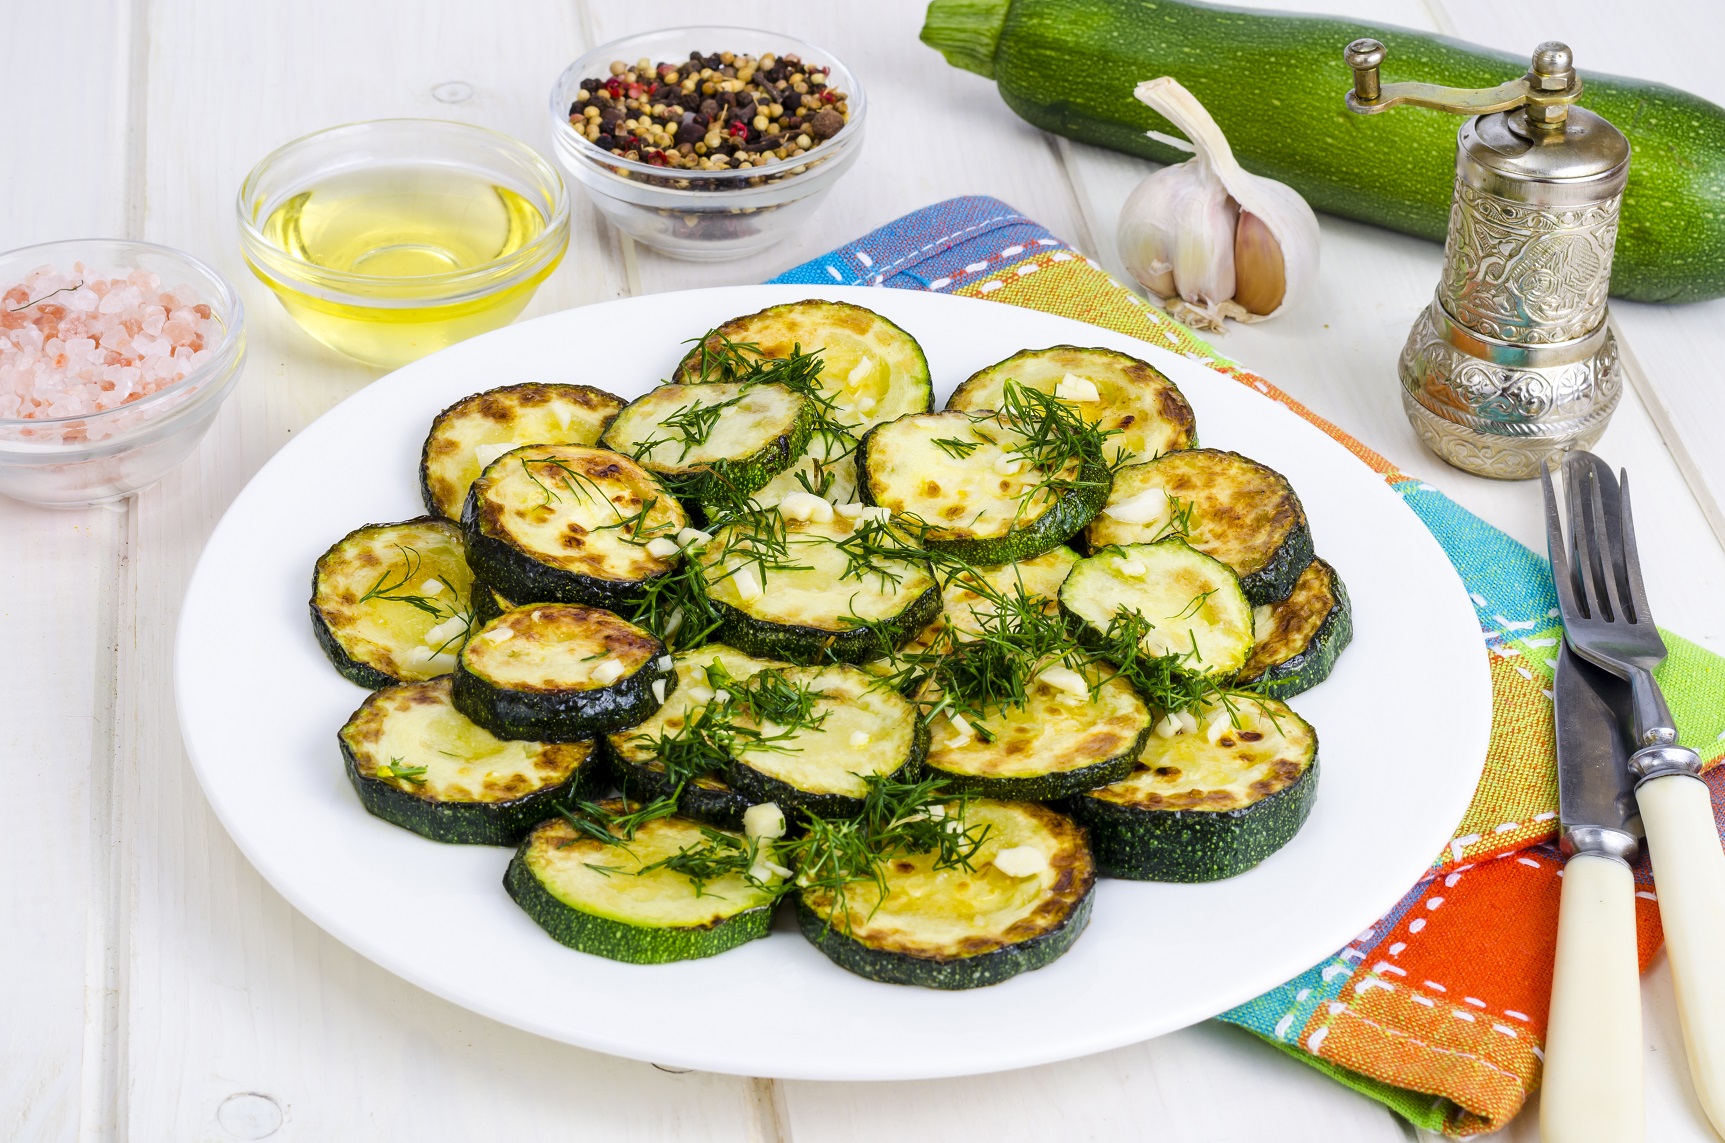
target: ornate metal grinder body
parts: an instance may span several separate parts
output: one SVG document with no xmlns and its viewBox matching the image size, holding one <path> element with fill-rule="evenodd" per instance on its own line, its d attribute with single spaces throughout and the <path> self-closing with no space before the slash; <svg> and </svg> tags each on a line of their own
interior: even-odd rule
<svg viewBox="0 0 1725 1143">
<path fill-rule="evenodd" d="M 1356 79 L 1346 103 L 1356 113 L 1374 114 L 1404 103 L 1469 115 L 1459 131 L 1455 187 L 1445 249 L 1445 267 L 1434 300 L 1417 319 L 1399 361 L 1404 409 L 1427 446 L 1452 465 L 1484 477 L 1530 479 L 1547 459 L 1569 448 L 1588 448 L 1599 438 L 1622 393 L 1615 340 L 1607 324 L 1610 272 L 1631 148 L 1622 133 L 1596 114 L 1572 105 L 1583 89 L 1566 45 L 1548 41 L 1535 50 L 1528 74 L 1492 89 L 1456 89 L 1421 83 L 1380 83 L 1378 70 L 1386 51 L 1380 42 L 1364 38 L 1349 45 L 1344 56 Z"/>
</svg>

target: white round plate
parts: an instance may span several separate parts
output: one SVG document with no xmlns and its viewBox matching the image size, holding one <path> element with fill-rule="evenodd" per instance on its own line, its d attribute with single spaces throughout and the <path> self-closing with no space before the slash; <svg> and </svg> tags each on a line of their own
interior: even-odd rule
<svg viewBox="0 0 1725 1143">
<path fill-rule="evenodd" d="M 900 290 L 749 286 L 644 296 L 563 312 L 473 339 L 398 370 L 352 397 L 286 444 L 238 496 L 210 538 L 185 598 L 175 655 L 182 734 L 207 797 L 237 844 L 275 889 L 329 933 L 392 972 L 459 1005 L 552 1039 L 660 1064 L 747 1075 L 828 1080 L 911 1079 L 980 1073 L 1058 1061 L 1150 1038 L 1208 1018 L 1283 982 L 1339 949 L 1395 903 L 1444 847 L 1467 805 L 1485 757 L 1490 721 L 1489 675 L 1474 610 L 1440 546 L 1381 479 L 1320 430 L 1245 386 L 1168 351 L 1073 320 L 997 303 Z M 1177 382 L 1194 408 L 1204 444 L 1249 454 L 1287 475 L 1303 500 L 1319 552 L 1337 568 L 1352 594 L 1356 636 L 1329 680 L 1292 703 L 1321 735 L 1322 782 L 1313 815 L 1293 842 L 1249 873 L 1219 883 L 1183 885 L 1101 881 L 1089 930 L 1053 965 L 985 989 L 952 993 L 874 983 L 841 970 L 803 940 L 785 914 L 772 936 L 714 958 L 657 966 L 619 964 L 560 946 L 514 905 L 501 885 L 508 849 L 435 844 L 366 814 L 346 781 L 335 734 L 366 693 L 337 676 L 312 637 L 306 604 L 313 561 L 352 527 L 423 514 L 415 473 L 423 438 L 436 412 L 473 391 L 524 381 L 589 383 L 633 398 L 669 375 L 687 339 L 734 316 L 805 297 L 845 298 L 887 315 L 921 341 L 933 372 L 937 404 L 968 374 L 1024 348 L 1069 343 L 1114 347 L 1149 360 Z"/>
</svg>

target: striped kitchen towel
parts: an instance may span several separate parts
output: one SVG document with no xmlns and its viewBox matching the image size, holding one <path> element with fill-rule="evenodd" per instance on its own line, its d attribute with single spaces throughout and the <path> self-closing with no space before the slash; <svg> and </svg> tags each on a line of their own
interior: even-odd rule
<svg viewBox="0 0 1725 1143">
<path fill-rule="evenodd" d="M 1235 364 L 1042 227 L 996 199 L 965 196 L 919 210 L 774 279 L 781 283 L 922 289 L 978 297 L 1068 316 L 1161 345 L 1231 377 L 1314 422 L 1385 478 L 1438 539 L 1467 586 L 1478 615 L 1495 691 L 1493 729 L 1484 772 L 1470 808 L 1428 873 L 1385 917 L 1322 963 L 1267 994 L 1221 1015 L 1397 1111 L 1417 1125 L 1459 1137 L 1494 1130 L 1514 1116 L 1539 1081 L 1560 886 L 1551 694 L 1554 651 L 1562 636 L 1548 564 L 1540 557 L 1433 489 L 1399 473 L 1389 462 L 1258 376 Z M 1669 658 L 1659 676 L 1685 739 L 1717 762 L 1725 729 L 1725 660 L 1668 633 Z M 1645 863 L 1637 872 L 1639 940 L 1643 970 L 1662 940 L 1653 887 Z M 1716 817 L 1725 833 L 1725 767 L 1710 773 Z"/>
</svg>

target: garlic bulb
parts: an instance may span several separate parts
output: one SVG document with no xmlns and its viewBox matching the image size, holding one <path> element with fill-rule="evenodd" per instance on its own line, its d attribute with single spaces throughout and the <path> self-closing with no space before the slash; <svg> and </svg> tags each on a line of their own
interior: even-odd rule
<svg viewBox="0 0 1725 1143">
<path fill-rule="evenodd" d="M 1318 259 L 1318 226 L 1314 213 L 1298 193 L 1286 185 L 1245 171 L 1236 161 L 1220 128 L 1193 95 L 1169 76 L 1139 83 L 1134 95 L 1184 133 L 1195 153 L 1193 159 L 1155 171 L 1132 193 L 1122 210 L 1118 228 L 1119 253 L 1132 276 L 1164 302 L 1172 317 L 1201 328 L 1221 330 L 1223 318 L 1254 322 L 1277 314 L 1315 279 Z"/>
</svg>

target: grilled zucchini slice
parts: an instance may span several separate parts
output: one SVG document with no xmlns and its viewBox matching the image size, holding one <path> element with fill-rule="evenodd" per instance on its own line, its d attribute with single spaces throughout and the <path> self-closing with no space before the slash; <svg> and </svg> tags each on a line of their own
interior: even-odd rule
<svg viewBox="0 0 1725 1143">
<path fill-rule="evenodd" d="M 870 430 L 858 448 L 858 494 L 866 504 L 882 506 L 922 527 L 922 542 L 974 564 L 999 564 L 1027 559 L 1058 546 L 1080 531 L 1106 503 L 1112 478 L 1103 465 L 1074 462 L 1061 473 L 1045 472 L 1020 453 L 1027 443 L 1024 433 L 987 415 L 952 411 L 908 416 Z"/>
<path fill-rule="evenodd" d="M 803 456 L 757 491 L 752 499 L 763 507 L 776 507 L 788 493 L 803 491 L 818 495 L 836 504 L 853 503 L 858 500 L 854 443 L 832 433 L 816 430 L 812 435 Z"/>
<path fill-rule="evenodd" d="M 1111 459 L 1118 448 L 1130 459 L 1146 460 L 1196 444 L 1195 414 L 1172 381 L 1146 362 L 1112 350 L 1064 345 L 1038 350 L 1025 350 L 972 375 L 956 389 L 946 404 L 947 409 L 969 411 L 998 409 L 1008 380 L 1061 397 L 1104 431 L 1120 430 L 1107 441 Z M 1096 400 L 1086 400 L 1093 388 Z"/>
<path fill-rule="evenodd" d="M 881 525 L 835 512 L 831 520 L 787 520 L 771 509 L 741 517 L 720 529 L 701 551 L 709 598 L 721 618 L 712 638 L 753 655 L 807 665 L 822 661 L 859 663 L 901 646 L 927 625 L 940 607 L 940 591 L 926 563 L 895 559 L 877 561 L 882 571 L 855 567 L 845 544 L 863 530 L 863 541 Z M 772 541 L 782 533 L 782 553 Z"/>
<path fill-rule="evenodd" d="M 765 871 L 764 887 L 752 884 L 740 874 L 727 874 L 698 888 L 685 874 L 663 868 L 640 874 L 642 868 L 705 842 L 701 824 L 678 816 L 647 821 L 628 841 L 610 845 L 557 818 L 541 823 L 522 843 L 505 872 L 504 887 L 527 914 L 559 942 L 580 951 L 628 963 L 654 964 L 712 956 L 769 934 L 778 875 Z M 600 804 L 613 814 L 625 808 L 619 800 Z"/>
<path fill-rule="evenodd" d="M 310 611 L 315 637 L 339 673 L 358 685 L 374 689 L 400 681 L 422 681 L 453 670 L 455 655 L 468 631 L 470 610 L 466 604 L 472 583 L 461 532 L 449 522 L 428 516 L 400 523 L 365 525 L 342 538 L 319 558 L 313 572 Z"/>
<path fill-rule="evenodd" d="M 649 581 L 671 573 L 680 557 L 676 551 L 656 555 L 654 540 L 670 541 L 689 521 L 677 499 L 654 477 L 629 458 L 609 450 L 580 446 L 532 446 L 510 451 L 491 463 L 471 488 L 461 521 L 474 574 L 508 599 L 580 603 L 619 610 L 639 599 Z"/>
<path fill-rule="evenodd" d="M 1110 876 L 1140 880 L 1195 882 L 1229 878 L 1252 868 L 1291 840 L 1310 814 L 1318 786 L 1317 736 L 1311 726 L 1278 700 L 1235 697 L 1233 722 L 1225 709 L 1212 714 L 1195 730 L 1162 738 L 1160 728 L 1148 740 L 1135 772 L 1120 782 L 1070 799 L 1066 808 L 1088 828 L 1099 868 Z"/>
<path fill-rule="evenodd" d="M 483 469 L 500 454 L 527 444 L 596 444 L 610 421 L 627 404 L 622 398 L 586 385 L 529 383 L 494 389 L 471 395 L 448 407 L 435 418 L 422 450 L 419 475 L 422 495 L 429 513 L 458 521 L 468 491 Z"/>
<path fill-rule="evenodd" d="M 950 990 L 988 986 L 1053 962 L 1071 947 L 1090 920 L 1096 871 L 1083 831 L 1071 819 L 1042 805 L 978 799 L 970 802 L 963 822 L 967 828 L 987 826 L 987 834 L 972 861 L 973 868 L 933 869 L 935 854 L 898 853 L 883 864 L 884 893 L 870 880 L 849 885 L 842 912 L 828 889 L 805 888 L 798 893 L 798 918 L 805 937 L 842 968 L 875 981 Z"/>
<path fill-rule="evenodd" d="M 1020 707 L 993 705 L 979 718 L 971 717 L 960 727 L 945 710 L 935 714 L 929 725 L 931 742 L 925 766 L 928 776 L 944 778 L 948 790 L 1008 800 L 1047 801 L 1111 784 L 1129 775 L 1153 724 L 1150 709 L 1126 681 L 1117 677 L 1098 680 L 1094 668 L 1084 674 L 1056 666 L 1026 687 L 1026 703 Z M 930 687 L 919 697 L 926 709 L 935 706 L 939 695 Z M 1091 692 L 1086 686 L 1100 680 L 1100 686 Z"/>
<path fill-rule="evenodd" d="M 739 715 L 738 722 L 760 733 L 760 739 L 742 743 L 726 774 L 728 783 L 753 803 L 776 802 L 789 817 L 795 810 L 826 817 L 854 817 L 862 812 L 868 777 L 912 780 L 927 750 L 927 731 L 913 704 L 853 666 L 788 667 L 781 671 L 785 682 L 817 692 L 808 724 L 780 728 Z"/>
<path fill-rule="evenodd" d="M 1351 607 L 1343 582 L 1327 562 L 1314 558 L 1285 600 L 1255 608 L 1256 645 L 1240 672 L 1238 680 L 1274 698 L 1283 699 L 1308 690 L 1327 678 L 1340 654 L 1352 637 Z"/>
<path fill-rule="evenodd" d="M 615 418 L 602 439 L 604 446 L 633 457 L 681 495 L 700 499 L 706 494 L 715 465 L 722 465 L 728 482 L 739 495 L 756 491 L 798 459 L 808 443 L 815 410 L 806 397 L 781 384 L 715 384 L 663 385 L 632 403 Z"/>
<path fill-rule="evenodd" d="M 1209 676 L 1230 677 L 1240 669 L 1253 647 L 1253 614 L 1233 572 L 1223 563 L 1192 548 L 1183 539 L 1173 538 L 1153 543 L 1111 547 L 1077 563 L 1059 590 L 1061 610 L 1083 623 L 1081 638 L 1101 646 L 1118 615 L 1136 616 L 1149 625 L 1140 638 L 1141 649 L 1149 655 L 1179 655 L 1182 669 Z"/>
<path fill-rule="evenodd" d="M 661 642 L 644 630 L 603 609 L 570 604 L 533 604 L 511 610 L 475 630 L 456 661 L 453 696 L 457 710 L 499 738 L 560 742 L 588 739 L 638 724 L 659 708 L 676 684 L 676 674 Z"/>
<path fill-rule="evenodd" d="M 446 675 L 428 681 L 398 684 L 372 693 L 338 733 L 347 774 L 364 807 L 375 816 L 438 842 L 514 846 L 537 824 L 554 813 L 554 802 L 586 799 L 605 784 L 602 761 L 592 742 L 549 743 L 499 739 L 466 718 L 452 705 L 452 678 Z"/>
<path fill-rule="evenodd" d="M 1146 543 L 1174 535 L 1182 536 L 1195 548 L 1228 564 L 1238 575 L 1249 602 L 1256 605 L 1285 599 L 1313 558 L 1313 542 L 1304 509 L 1288 481 L 1276 471 L 1236 453 L 1192 448 L 1118 471 L 1108 503 L 1086 529 L 1085 538 L 1092 550 L 1114 544 Z"/>
<path fill-rule="evenodd" d="M 857 432 L 909 413 L 925 412 L 932 408 L 932 388 L 927 361 L 920 346 L 905 330 L 873 311 L 849 303 L 811 300 L 776 306 L 726 322 L 687 354 L 674 373 L 674 383 L 731 380 L 713 368 L 723 350 L 722 339 L 754 346 L 765 358 L 784 359 L 798 351 L 821 354 L 822 364 L 819 381 L 822 392 L 831 399 L 840 420 L 857 426 Z"/>
<path fill-rule="evenodd" d="M 742 830 L 742 815 L 754 801 L 729 787 L 720 777 L 730 758 L 714 759 L 713 771 L 685 784 L 680 793 L 668 779 L 656 746 L 663 738 L 676 736 L 702 709 L 716 700 L 709 669 L 716 665 L 731 679 L 745 679 L 766 668 L 782 668 L 789 664 L 751 657 L 724 645 L 711 644 L 679 652 L 673 656 L 678 683 L 663 705 L 638 726 L 609 735 L 607 742 L 618 782 L 627 797 L 645 802 L 677 794 L 679 812 L 684 816 L 728 829 Z"/>
</svg>

